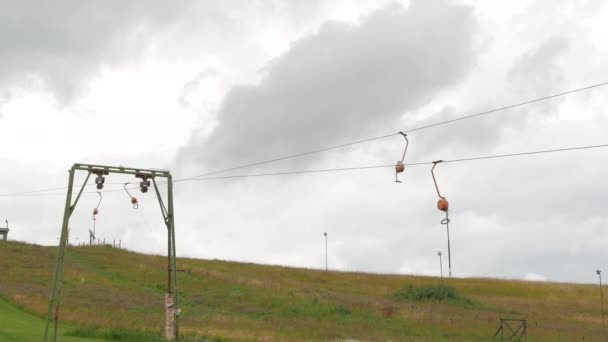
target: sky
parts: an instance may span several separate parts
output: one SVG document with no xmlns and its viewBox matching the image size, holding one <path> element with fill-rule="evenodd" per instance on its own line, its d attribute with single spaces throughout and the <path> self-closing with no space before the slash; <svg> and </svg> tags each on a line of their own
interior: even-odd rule
<svg viewBox="0 0 608 342">
<path fill-rule="evenodd" d="M 129 1 L 89 2 L 62 0 L 49 4 L 0 0 L 0 219 L 10 221 L 9 239 L 47 245 L 58 244 L 69 168 L 76 163 L 169 169 L 177 179 L 389 134 L 608 81 L 608 3 L 588 0 L 448 1 L 354 1 Z M 397 184 L 393 168 L 261 177 L 211 179 L 174 183 L 177 256 L 228 260 L 324 269 L 325 265 L 325 231 L 328 236 L 328 265 L 335 270 L 439 276 L 439 250 L 447 273 L 447 239 L 429 165 L 408 165 Z M 450 202 L 451 273 L 457 277 L 491 277 L 588 283 L 597 282 L 595 269 L 608 269 L 608 214 L 605 209 L 607 149 L 597 149 L 520 157 L 439 164 L 435 170 L 442 193 Z M 608 144 L 607 86 L 411 133 L 405 163 L 413 163 L 589 145 Z M 126 175 L 108 175 L 103 197 L 95 225 L 98 237 L 143 253 L 166 254 L 166 232 L 155 195 L 133 192 L 141 206 L 134 211 L 120 183 L 138 181 Z M 394 135 L 365 143 L 218 174 L 225 176 L 393 164 L 403 156 L 404 138 Z M 100 198 L 89 184 L 70 221 L 71 243 L 88 242 L 88 230 L 93 228 L 92 211 Z M 17 196 L 9 194 L 56 188 Z"/>
</svg>

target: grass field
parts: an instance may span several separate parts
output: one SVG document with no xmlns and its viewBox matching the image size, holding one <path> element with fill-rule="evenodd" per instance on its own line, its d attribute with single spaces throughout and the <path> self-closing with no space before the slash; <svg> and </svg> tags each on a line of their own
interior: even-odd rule
<svg viewBox="0 0 608 342">
<path fill-rule="evenodd" d="M 41 341 L 41 334 L 45 322 L 41 318 L 26 312 L 16 307 L 4 300 L 0 299 L 0 315 L 1 319 L 0 326 L 0 341 L 21 342 Z M 58 334 L 61 341 L 70 342 L 101 342 L 105 340 L 73 337 L 64 336 L 66 329 L 61 327 Z"/>
<path fill-rule="evenodd" d="M 471 278 L 467 279 L 446 279 L 445 283 L 457 291 L 457 301 L 418 300 L 408 293 L 417 293 L 420 286 L 440 284 L 440 280 L 432 277 L 333 272 L 210 260 L 200 260 L 180 258 L 178 262 L 178 291 L 182 312 L 179 331 L 189 336 L 210 336 L 232 341 L 247 340 L 282 341 L 354 339 L 372 341 L 435 340 L 488 341 L 499 326 L 499 317 L 520 317 L 528 319 L 528 339 L 534 341 L 594 341 L 603 341 L 598 285 L 550 283 Z M 94 327 L 102 327 L 107 331 L 148 331 L 153 337 L 161 334 L 164 320 L 163 303 L 167 272 L 166 257 L 145 255 L 101 246 L 67 248 L 61 318 L 81 336 L 94 336 L 112 338 L 112 334 L 101 334 Z M 36 341 L 42 332 L 42 319 L 47 307 L 56 249 L 14 242 L 0 242 L 0 296 L 34 314 L 26 314 L 3 302 L 0 310 L 16 310 L 8 328 L 0 326 L 0 337 L 24 330 L 30 335 L 13 339 L 17 341 Z M 61 341 L 80 341 L 66 338 Z"/>
</svg>

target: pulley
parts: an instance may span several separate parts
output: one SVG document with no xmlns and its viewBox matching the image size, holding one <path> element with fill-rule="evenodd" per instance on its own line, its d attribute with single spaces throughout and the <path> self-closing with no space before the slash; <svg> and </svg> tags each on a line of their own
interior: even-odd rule
<svg viewBox="0 0 608 342">
<path fill-rule="evenodd" d="M 136 174 L 136 178 L 140 178 L 143 180 L 138 184 L 140 185 L 140 189 L 142 193 L 147 193 L 148 191 L 148 189 L 151 185 L 151 183 L 149 179 L 148 180 L 149 176 L 144 174 Z"/>
<path fill-rule="evenodd" d="M 97 176 L 95 180 L 96 186 L 98 190 L 102 190 L 105 182 L 105 177 L 101 174 L 97 174 Z"/>
<path fill-rule="evenodd" d="M 97 176 L 95 180 L 95 183 L 98 190 L 102 190 L 104 186 L 105 180 L 105 179 L 104 175 L 108 175 L 110 173 L 107 171 L 94 171 L 96 172 L 92 172 Z"/>
<path fill-rule="evenodd" d="M 398 161 L 397 162 L 395 166 L 395 182 L 400 183 L 402 182 L 398 179 L 398 174 L 404 172 L 405 168 L 404 159 L 409 145 L 409 141 L 407 138 L 407 134 L 403 133 L 404 132 L 399 132 L 404 138 L 406 142 L 405 148 L 402 157 L 402 159 Z"/>
</svg>

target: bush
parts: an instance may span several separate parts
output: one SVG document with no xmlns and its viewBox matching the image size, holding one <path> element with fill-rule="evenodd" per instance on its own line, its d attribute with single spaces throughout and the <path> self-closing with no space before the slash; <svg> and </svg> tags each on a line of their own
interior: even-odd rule
<svg viewBox="0 0 608 342">
<path fill-rule="evenodd" d="M 69 330 L 65 333 L 68 336 L 90 338 L 98 338 L 113 341 L 136 342 L 141 342 L 162 341 L 161 337 L 153 333 L 136 330 L 131 330 L 119 328 L 105 328 L 94 326 L 81 326 Z"/>
<path fill-rule="evenodd" d="M 453 287 L 443 284 L 425 285 L 416 287 L 410 284 L 405 286 L 393 294 L 394 297 L 398 299 L 407 299 L 416 301 L 451 302 L 463 303 L 476 306 L 477 302 L 476 302 L 459 294 Z"/>
</svg>

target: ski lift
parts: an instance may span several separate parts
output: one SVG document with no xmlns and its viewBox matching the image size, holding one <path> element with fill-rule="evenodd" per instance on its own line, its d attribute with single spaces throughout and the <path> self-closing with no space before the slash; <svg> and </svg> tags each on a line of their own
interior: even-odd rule
<svg viewBox="0 0 608 342">
<path fill-rule="evenodd" d="M 99 201 L 97 205 L 93 210 L 93 220 L 97 219 L 96 218 L 96 214 L 97 216 L 99 212 L 99 208 L 102 200 L 102 196 L 101 192 L 97 191 L 98 194 L 100 198 L 99 197 Z"/>
<path fill-rule="evenodd" d="M 434 172 L 436 165 L 444 161 L 442 160 L 438 160 L 433 162 L 433 166 L 431 170 L 432 175 L 437 192 L 439 199 L 437 203 L 437 208 L 441 211 L 446 212 L 446 220 L 447 218 L 447 213 L 449 209 L 449 203 L 446 197 L 442 196 L 439 189 Z"/>
<path fill-rule="evenodd" d="M 409 145 L 409 141 L 407 138 L 407 134 L 406 134 L 402 132 L 397 133 L 400 134 L 405 138 L 406 144 L 403 154 L 402 159 L 396 163 L 395 168 L 395 182 L 400 183 L 402 182 L 398 179 L 398 174 L 404 172 L 405 168 L 405 164 L 403 162 Z"/>
<path fill-rule="evenodd" d="M 449 272 L 450 278 L 452 274 L 451 269 L 451 255 L 450 242 L 449 225 L 450 221 L 449 216 L 449 203 L 446 197 L 442 196 L 439 189 L 434 172 L 436 165 L 443 162 L 443 160 L 438 160 L 433 162 L 433 166 L 431 172 L 433 179 L 437 192 L 439 199 L 437 203 L 437 209 L 441 211 L 445 212 L 445 218 L 441 220 L 441 224 L 446 226 L 447 237 L 448 247 L 448 260 Z"/>
<path fill-rule="evenodd" d="M 131 204 L 132 204 L 134 209 L 138 209 L 138 203 L 137 198 L 131 195 L 127 188 L 127 185 L 131 183 L 126 182 L 128 183 L 124 183 L 124 189 L 131 200 Z"/>
</svg>

